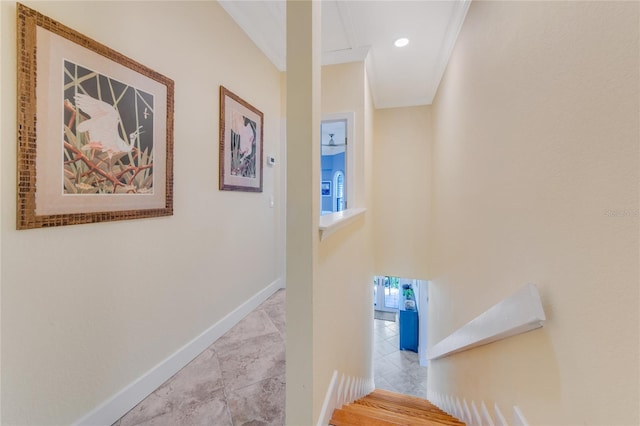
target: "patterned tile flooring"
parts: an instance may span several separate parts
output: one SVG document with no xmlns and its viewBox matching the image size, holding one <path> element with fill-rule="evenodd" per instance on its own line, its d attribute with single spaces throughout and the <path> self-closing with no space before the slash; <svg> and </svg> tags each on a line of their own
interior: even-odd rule
<svg viewBox="0 0 640 426">
<path fill-rule="evenodd" d="M 135 425 L 156 426 L 174 426 L 191 425 L 226 426 L 249 425 L 254 426 L 283 425 L 285 413 L 285 290 L 279 290 L 196 358 L 120 419 L 112 426 L 131 426 Z"/>
<path fill-rule="evenodd" d="M 420 366 L 417 353 L 410 351 L 399 351 L 399 333 L 398 322 L 393 322 L 375 319 L 374 324 L 374 377 L 375 387 L 400 393 L 417 396 L 423 398 L 427 398 L 427 368 Z"/>
<path fill-rule="evenodd" d="M 184 425 L 233 426 L 280 426 L 284 424 L 285 408 L 285 290 L 279 290 L 186 366 L 116 422 L 113 426 L 180 426 Z M 393 391 L 422 397 L 426 397 L 426 369 L 419 365 L 417 353 L 399 350 L 398 322 L 374 320 L 374 378 L 376 387 Z"/>
</svg>

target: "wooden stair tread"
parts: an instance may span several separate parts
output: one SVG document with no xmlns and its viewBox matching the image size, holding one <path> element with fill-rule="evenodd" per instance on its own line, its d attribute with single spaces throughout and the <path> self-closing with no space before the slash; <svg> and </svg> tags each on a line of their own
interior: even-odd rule
<svg viewBox="0 0 640 426">
<path fill-rule="evenodd" d="M 465 424 L 453 417 L 448 415 L 441 416 L 443 415 L 427 414 L 427 415 L 410 411 L 395 408 L 391 410 L 384 408 L 379 407 L 377 408 L 373 408 L 382 411 L 386 411 L 411 418 L 417 419 L 421 421 L 427 421 L 431 424 L 443 425 L 450 426 L 461 426 Z"/>
<path fill-rule="evenodd" d="M 402 425 L 402 423 L 392 422 L 371 417 L 360 414 L 350 412 L 343 409 L 335 409 L 330 421 L 330 425 L 337 426 L 393 426 Z"/>
<path fill-rule="evenodd" d="M 440 409 L 425 399 L 420 398 L 415 396 L 409 395 L 400 394 L 385 390 L 381 389 L 376 389 L 365 397 L 372 398 L 395 402 L 399 402 L 403 404 L 408 405 L 419 407 L 430 407 L 435 409 L 440 410 Z"/>
<path fill-rule="evenodd" d="M 390 404 L 424 411 L 430 413 L 436 413 L 448 417 L 452 417 L 436 406 L 431 403 L 427 400 L 413 396 L 394 393 L 393 392 L 377 389 L 360 400 L 364 403 L 377 404 L 382 404 L 386 405 Z"/>
<path fill-rule="evenodd" d="M 400 413 L 398 413 L 358 404 L 351 404 L 342 409 L 344 409 L 349 412 L 365 414 L 372 417 L 393 422 L 399 422 L 405 425 L 422 425 L 426 422 L 422 419 L 413 417 Z"/>
<path fill-rule="evenodd" d="M 376 409 L 384 410 L 399 413 L 405 415 L 417 417 L 423 419 L 437 420 L 444 424 L 459 425 L 463 424 L 448 414 L 438 409 L 428 408 L 427 409 L 421 408 L 408 407 L 401 404 L 384 401 L 368 400 L 364 398 L 353 403 L 366 406 Z"/>
<path fill-rule="evenodd" d="M 341 408 L 334 411 L 329 425 L 338 426 L 465 426 L 463 422 L 441 410 L 427 400 L 413 396 L 400 394 L 380 389 L 376 389 L 368 395 Z"/>
<path fill-rule="evenodd" d="M 358 404 L 351 404 L 343 408 L 343 410 L 356 414 L 365 415 L 369 417 L 391 422 L 395 424 L 400 424 L 406 426 L 439 426 L 443 423 L 431 421 L 431 420 L 390 411 L 379 409 Z"/>
<path fill-rule="evenodd" d="M 398 401 L 392 401 L 379 399 L 375 398 L 365 397 L 357 401 L 361 403 L 369 405 L 382 406 L 400 406 L 412 410 L 419 412 L 430 413 L 439 413 L 444 414 L 444 412 L 438 408 L 432 405 L 428 404 L 423 404 L 419 405 L 412 403 L 405 403 Z"/>
</svg>

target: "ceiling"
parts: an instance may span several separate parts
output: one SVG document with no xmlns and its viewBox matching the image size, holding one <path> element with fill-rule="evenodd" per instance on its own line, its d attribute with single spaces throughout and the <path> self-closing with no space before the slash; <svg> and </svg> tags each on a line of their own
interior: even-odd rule
<svg viewBox="0 0 640 426">
<path fill-rule="evenodd" d="M 347 124 L 346 120 L 329 120 L 321 122 L 321 155 L 335 155 L 344 152 L 346 148 L 346 126 Z M 331 145 L 331 139 L 332 139 L 335 146 Z"/>
<path fill-rule="evenodd" d="M 366 1 L 362 0 L 322 0 L 322 64 L 326 65 L 366 60 L 367 72 L 376 108 L 385 108 L 431 104 L 469 6 L 470 0 L 458 0 L 440 1 L 418 0 L 409 1 L 395 0 Z M 222 6 L 279 70 L 284 71 L 286 67 L 286 2 L 281 0 L 246 1 L 233 0 L 219 0 Z M 399 37 L 407 37 L 411 40 L 408 46 L 401 48 L 394 47 L 393 42 Z"/>
</svg>

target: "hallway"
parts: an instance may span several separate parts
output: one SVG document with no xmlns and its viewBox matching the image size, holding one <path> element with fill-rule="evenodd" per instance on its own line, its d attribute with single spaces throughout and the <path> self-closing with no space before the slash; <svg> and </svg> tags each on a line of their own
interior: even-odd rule
<svg viewBox="0 0 640 426">
<path fill-rule="evenodd" d="M 281 289 L 260 305 L 196 358 L 120 419 L 112 426 L 152 425 L 156 426 L 201 425 L 230 426 L 250 424 L 280 426 L 284 424 L 285 388 L 285 290 Z"/>
<path fill-rule="evenodd" d="M 285 321 L 285 290 L 279 290 L 186 366 L 114 424 L 113 426 L 200 424 L 223 426 L 250 424 L 272 425 L 284 425 L 285 383 L 284 379 L 286 326 Z M 398 322 L 374 320 L 374 375 L 376 388 L 426 398 L 426 368 L 420 366 L 417 353 L 399 350 Z"/>
<path fill-rule="evenodd" d="M 423 398 L 427 398 L 427 368 L 419 365 L 418 353 L 410 351 L 399 351 L 399 339 L 398 320 L 394 322 L 374 319 L 374 380 L 376 388 L 383 389 L 399 393 L 417 396 Z"/>
</svg>

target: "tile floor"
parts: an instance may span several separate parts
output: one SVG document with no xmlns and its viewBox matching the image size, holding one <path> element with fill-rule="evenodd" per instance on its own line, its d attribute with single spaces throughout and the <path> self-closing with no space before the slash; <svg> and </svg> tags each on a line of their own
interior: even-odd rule
<svg viewBox="0 0 640 426">
<path fill-rule="evenodd" d="M 120 419 L 112 426 L 132 426 L 136 425 L 155 426 L 203 425 L 214 426 L 280 426 L 284 424 L 285 408 L 285 290 L 279 290 L 196 358 Z M 398 322 L 374 320 L 374 378 L 376 387 L 426 398 L 426 369 L 419 365 L 417 353 L 399 350 Z"/>
<path fill-rule="evenodd" d="M 425 398 L 427 397 L 427 368 L 420 366 L 417 353 L 410 351 L 399 351 L 399 323 L 375 319 L 374 324 L 374 381 L 377 388 Z"/>
<path fill-rule="evenodd" d="M 207 349 L 119 420 L 112 426 L 131 426 L 135 425 L 156 426 L 206 425 L 211 426 L 226 426 L 249 425 L 254 426 L 283 425 L 285 413 L 285 290 L 279 290 Z"/>
</svg>

